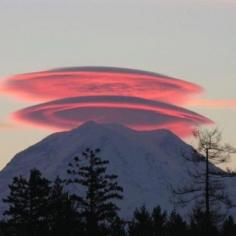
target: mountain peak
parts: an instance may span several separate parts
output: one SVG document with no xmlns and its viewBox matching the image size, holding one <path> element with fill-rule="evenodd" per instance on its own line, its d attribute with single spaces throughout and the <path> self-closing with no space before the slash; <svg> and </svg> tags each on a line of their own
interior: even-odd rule
<svg viewBox="0 0 236 236">
<path fill-rule="evenodd" d="M 120 132 L 132 133 L 137 135 L 142 134 L 158 135 L 164 138 L 181 139 L 171 131 L 167 129 L 146 130 L 141 131 L 139 130 L 132 129 L 124 125 L 117 123 L 101 123 L 91 120 L 84 123 L 78 127 L 74 129 L 67 131 L 68 132 L 76 132 L 84 130 L 82 131 L 99 130 L 97 129 L 103 130 L 107 129 Z"/>
<path fill-rule="evenodd" d="M 117 123 L 102 123 L 95 121 L 91 120 L 89 121 L 88 121 L 84 123 L 80 126 L 77 128 L 75 129 L 80 129 L 95 128 L 101 127 L 106 128 L 120 128 L 122 129 L 133 130 L 121 124 Z"/>
<path fill-rule="evenodd" d="M 77 128 L 87 128 L 88 126 L 88 128 L 92 127 L 96 127 L 102 125 L 97 122 L 92 120 L 90 120 L 84 123 L 80 126 Z"/>
</svg>

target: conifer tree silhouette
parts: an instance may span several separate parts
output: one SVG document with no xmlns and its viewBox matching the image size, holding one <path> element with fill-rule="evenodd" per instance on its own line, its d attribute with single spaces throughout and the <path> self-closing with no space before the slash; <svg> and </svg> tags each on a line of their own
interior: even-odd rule
<svg viewBox="0 0 236 236">
<path fill-rule="evenodd" d="M 107 166 L 110 162 L 106 160 L 102 160 L 99 156 L 100 152 L 100 149 L 92 150 L 88 148 L 82 153 L 81 157 L 74 157 L 73 163 L 69 163 L 69 168 L 67 172 L 70 176 L 68 180 L 68 184 L 74 184 L 79 185 L 80 189 L 85 191 L 84 196 L 75 196 L 79 205 L 81 217 L 85 218 L 86 224 L 86 230 L 89 235 L 99 235 L 100 226 L 110 224 L 117 215 L 118 208 L 114 201 L 115 200 L 124 198 L 122 197 L 123 188 L 118 185 L 117 179 L 117 175 L 111 174 L 107 174 Z"/>
<path fill-rule="evenodd" d="M 129 236 L 144 236 L 148 235 L 153 236 L 153 224 L 151 215 L 144 205 L 140 208 L 137 208 L 134 212 L 133 218 L 129 225 L 129 230 L 128 228 L 129 234 Z"/>
<path fill-rule="evenodd" d="M 9 185 L 10 190 L 10 194 L 3 201 L 8 204 L 9 208 L 4 213 L 8 218 L 9 223 L 16 232 L 16 235 L 28 236 L 29 235 L 35 236 L 36 235 L 41 235 L 47 231 L 46 223 L 47 219 L 47 211 L 49 191 L 50 189 L 48 180 L 42 177 L 40 171 L 34 169 L 31 170 L 29 180 L 25 179 L 22 176 L 14 178 L 12 184 Z"/>
<path fill-rule="evenodd" d="M 52 236 L 65 235 L 69 236 L 78 234 L 81 235 L 83 231 L 83 226 L 79 218 L 75 203 L 69 193 L 64 191 L 64 187 L 63 183 L 64 183 L 58 176 L 51 187 L 49 196 L 48 209 L 48 213 L 47 220 L 50 230 L 50 235 Z"/>
</svg>

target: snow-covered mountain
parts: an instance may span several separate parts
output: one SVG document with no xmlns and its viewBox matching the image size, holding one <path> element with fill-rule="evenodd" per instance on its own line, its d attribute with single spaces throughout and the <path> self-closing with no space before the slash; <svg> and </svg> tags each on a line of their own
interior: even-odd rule
<svg viewBox="0 0 236 236">
<path fill-rule="evenodd" d="M 68 164 L 74 156 L 79 155 L 86 148 L 101 148 L 101 158 L 111 161 L 108 169 L 110 173 L 117 174 L 119 183 L 124 189 L 124 199 L 118 203 L 121 208 L 121 214 L 129 217 L 135 208 L 144 204 L 148 207 L 152 207 L 160 204 L 165 210 L 172 210 L 174 206 L 172 203 L 173 197 L 171 190 L 171 186 L 175 187 L 181 186 L 186 182 L 191 181 L 188 172 L 192 167 L 193 163 L 186 160 L 183 156 L 191 156 L 192 148 L 171 132 L 167 130 L 145 131 L 135 131 L 120 125 L 114 124 L 100 124 L 93 122 L 88 122 L 83 125 L 70 131 L 55 133 L 47 137 L 38 143 L 17 154 L 12 160 L 0 173 L 0 198 L 4 197 L 8 192 L 8 184 L 11 183 L 13 177 L 19 175 L 28 176 L 29 172 L 32 168 L 37 168 L 47 177 L 53 180 L 57 176 L 65 177 Z M 3 203 L 0 204 L 0 211 L 2 212 L 4 207 Z"/>
</svg>

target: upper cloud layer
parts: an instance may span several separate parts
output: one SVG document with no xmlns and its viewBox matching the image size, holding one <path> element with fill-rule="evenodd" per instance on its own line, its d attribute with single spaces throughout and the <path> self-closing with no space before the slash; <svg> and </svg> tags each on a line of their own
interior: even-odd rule
<svg viewBox="0 0 236 236">
<path fill-rule="evenodd" d="M 174 104 L 184 104 L 190 95 L 198 93 L 203 90 L 200 86 L 178 79 L 168 77 L 160 74 L 137 70 L 120 68 L 106 67 L 74 67 L 70 68 L 61 68 L 53 70 L 40 72 L 16 75 L 8 78 L 2 87 L 2 91 L 33 100 L 46 101 L 53 99 L 81 96 L 116 95 L 141 97 L 147 99 L 157 100 Z"/>
</svg>

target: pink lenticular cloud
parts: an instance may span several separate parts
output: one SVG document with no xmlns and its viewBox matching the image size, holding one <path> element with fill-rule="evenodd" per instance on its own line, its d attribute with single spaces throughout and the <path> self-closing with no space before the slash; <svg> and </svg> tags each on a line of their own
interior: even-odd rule
<svg viewBox="0 0 236 236">
<path fill-rule="evenodd" d="M 196 113 L 190 111 L 170 104 L 133 97 L 117 96 L 92 96 L 88 97 L 77 97 L 57 100 L 41 104 L 18 111 L 14 115 L 15 120 L 27 122 L 37 126 L 52 127 L 59 129 L 70 129 L 76 127 L 89 120 L 93 120 L 100 123 L 120 123 L 136 130 L 151 130 L 163 128 L 170 129 L 177 134 L 181 136 L 190 135 L 196 126 L 202 124 L 211 124 L 212 122 L 208 119 Z"/>
<path fill-rule="evenodd" d="M 33 125 L 39 127 L 58 129 L 69 129 L 77 127 L 87 121 L 92 120 L 102 123 L 119 123 L 134 129 L 139 130 L 169 129 L 182 137 L 192 134 L 193 129 L 197 126 L 214 123 L 205 117 L 176 105 L 188 104 L 192 96 L 203 91 L 201 87 L 195 84 L 174 78 L 151 72 L 130 69 L 107 67 L 74 67 L 72 68 L 62 68 L 53 70 L 31 73 L 17 75 L 10 77 L 2 84 L 1 89 L 2 93 L 16 96 L 20 98 L 32 101 L 41 101 L 41 104 L 23 109 L 17 112 L 12 115 L 15 121 Z"/>
<path fill-rule="evenodd" d="M 183 104 L 188 100 L 189 96 L 200 93 L 202 89 L 200 86 L 184 81 L 155 73 L 137 70 L 129 69 L 106 67 L 76 67 L 72 68 L 64 68 L 40 72 L 16 75 L 8 78 L 2 87 L 3 92 L 22 97 L 28 100 L 48 101 L 52 99 L 56 99 L 79 96 L 88 96 L 109 95 L 141 97 L 147 99 L 156 100 L 176 104 Z"/>
</svg>

